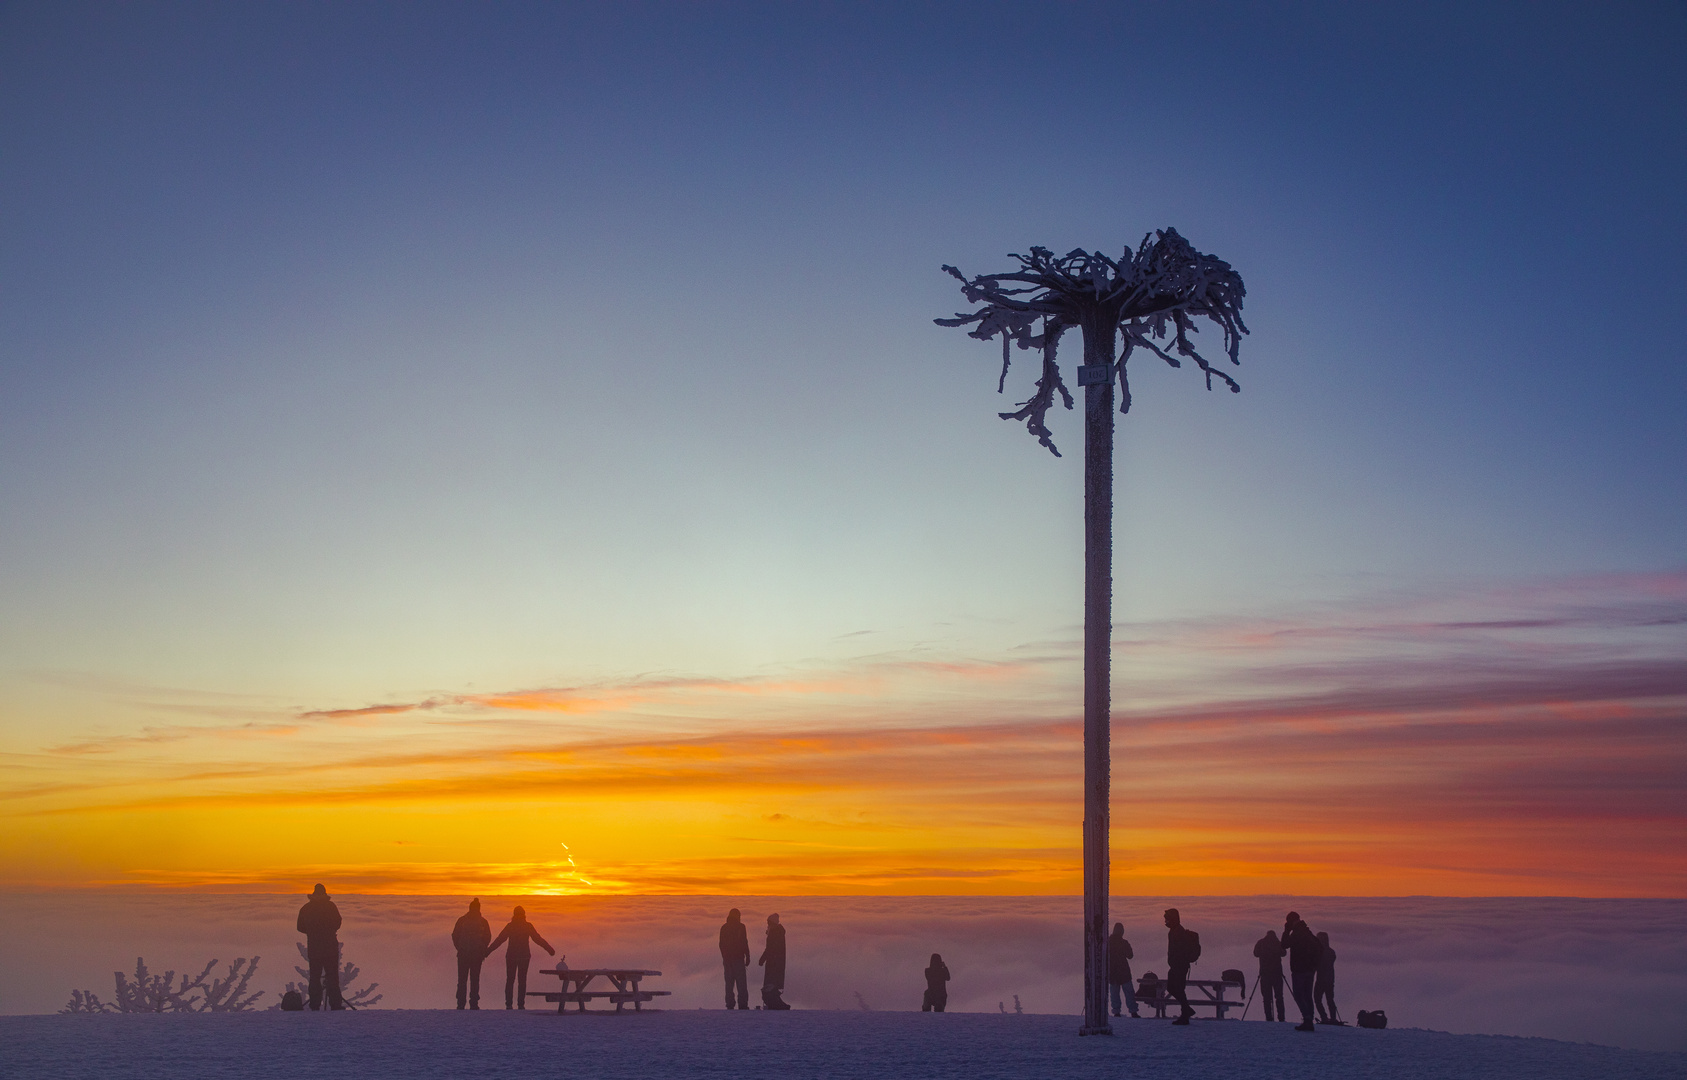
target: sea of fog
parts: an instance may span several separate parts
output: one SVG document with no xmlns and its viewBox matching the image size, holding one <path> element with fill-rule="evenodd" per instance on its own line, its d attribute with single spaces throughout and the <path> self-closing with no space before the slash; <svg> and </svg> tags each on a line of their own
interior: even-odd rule
<svg viewBox="0 0 1687 1080">
<path fill-rule="evenodd" d="M 1195 976 L 1216 978 L 1225 967 L 1254 972 L 1253 943 L 1293 908 L 1330 937 L 1337 954 L 1337 1000 L 1349 1020 L 1360 1009 L 1385 1009 L 1393 1026 L 1581 1041 L 1643 1049 L 1687 1050 L 1687 900 L 1260 897 L 1114 897 L 1112 911 L 1136 949 L 1135 973 L 1165 970 L 1162 909 L 1176 905 L 1205 947 Z M 485 897 L 485 913 L 496 932 L 516 902 L 572 966 L 642 966 L 665 973 L 645 985 L 674 991 L 666 1009 L 720 1008 L 723 996 L 715 933 L 729 906 L 741 907 L 758 953 L 766 914 L 776 910 L 789 931 L 787 998 L 798 1009 L 918 1010 L 929 954 L 941 953 L 951 971 L 950 1011 L 1012 1012 L 1016 995 L 1026 1013 L 1080 1012 L 1080 899 L 1070 897 Z M 76 988 L 110 996 L 114 972 L 143 956 L 152 969 L 198 970 L 211 958 L 263 957 L 253 988 L 269 991 L 259 1006 L 272 1004 L 294 972 L 298 896 L 64 892 L 1 895 L 0 1014 L 57 1012 Z M 453 921 L 466 909 L 466 897 L 338 896 L 345 954 L 384 995 L 379 1008 L 448 1008 L 454 1005 Z M 501 1007 L 502 961 L 495 957 L 486 964 L 483 1006 Z M 1247 1019 L 1262 1015 L 1256 999 Z"/>
</svg>

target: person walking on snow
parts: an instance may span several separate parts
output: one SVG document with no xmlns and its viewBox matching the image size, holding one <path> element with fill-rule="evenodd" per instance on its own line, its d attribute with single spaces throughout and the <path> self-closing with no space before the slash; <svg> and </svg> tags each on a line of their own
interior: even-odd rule
<svg viewBox="0 0 1687 1080">
<path fill-rule="evenodd" d="M 1181 1013 L 1172 1023 L 1176 1025 L 1188 1025 L 1190 1018 L 1195 1015 L 1193 1008 L 1189 1005 L 1186 994 L 1186 984 L 1191 966 L 1199 959 L 1201 949 L 1198 934 L 1182 926 L 1178 908 L 1169 908 L 1164 913 L 1164 920 L 1168 930 L 1168 964 L 1167 995 L 1180 1003 Z"/>
<path fill-rule="evenodd" d="M 1107 941 L 1107 974 L 1113 1017 L 1121 1017 L 1121 999 L 1132 1018 L 1139 1018 L 1134 982 L 1129 961 L 1135 957 L 1132 947 L 1124 937 L 1123 923 L 1116 923 L 1111 935 Z"/>
<path fill-rule="evenodd" d="M 480 900 L 472 899 L 467 912 L 458 919 L 451 934 L 457 957 L 457 982 L 456 995 L 457 1009 L 479 1009 L 480 977 L 482 963 L 487 953 L 491 935 L 489 924 L 480 912 Z"/>
<path fill-rule="evenodd" d="M 550 955 L 555 956 L 555 951 L 532 924 L 527 921 L 524 907 L 515 906 L 511 920 L 486 950 L 489 955 L 507 941 L 506 960 L 505 1009 L 525 1009 L 526 982 L 531 956 L 530 941 L 537 941 Z"/>
<path fill-rule="evenodd" d="M 308 970 L 309 1008 L 315 1012 L 321 1009 L 325 987 L 330 1010 L 343 1010 L 344 1006 L 339 980 L 340 966 L 337 932 L 342 924 L 341 915 L 321 883 L 317 883 L 312 894 L 300 910 L 297 921 L 297 931 L 305 935 Z"/>
<path fill-rule="evenodd" d="M 750 949 L 747 936 L 747 929 L 742 922 L 740 910 L 734 907 L 729 912 L 725 923 L 721 926 L 719 934 L 719 946 L 723 964 L 725 981 L 726 1009 L 748 1010 L 747 968 L 750 960 Z"/>
<path fill-rule="evenodd" d="M 1253 953 L 1259 960 L 1259 979 L 1258 983 L 1267 1021 L 1282 1021 L 1286 1019 L 1283 991 L 1285 979 L 1281 959 L 1287 954 L 1275 931 L 1268 931 L 1266 935 L 1256 943 Z"/>
<path fill-rule="evenodd" d="M 1302 1015 L 1302 1023 L 1296 1026 L 1296 1031 L 1315 1032 L 1314 1015 L 1313 988 L 1323 946 L 1298 913 L 1292 911 L 1287 914 L 1282 942 L 1289 955 L 1291 993 Z"/>
</svg>

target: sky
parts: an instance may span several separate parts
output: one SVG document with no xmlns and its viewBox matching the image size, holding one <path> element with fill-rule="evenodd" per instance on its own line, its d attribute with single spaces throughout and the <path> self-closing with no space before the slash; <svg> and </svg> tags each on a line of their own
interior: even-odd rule
<svg viewBox="0 0 1687 1080">
<path fill-rule="evenodd" d="M 1679 5 L 968 5 L 7 3 L 0 7 L 0 868 L 0 887 L 302 891 L 315 879 L 370 893 L 1069 894 L 1080 890 L 1082 488 L 1077 412 L 1052 418 L 1059 459 L 997 413 L 1030 393 L 1023 364 L 996 395 L 997 351 L 931 321 L 967 308 L 943 263 L 980 274 L 1035 246 L 1119 250 L 1168 225 L 1239 270 L 1249 289 L 1237 395 L 1137 354 L 1116 454 L 1113 884 L 1120 893 L 1683 897 L 1687 886 L 1687 367 L 1677 326 L 1687 294 L 1687 16 Z"/>
</svg>

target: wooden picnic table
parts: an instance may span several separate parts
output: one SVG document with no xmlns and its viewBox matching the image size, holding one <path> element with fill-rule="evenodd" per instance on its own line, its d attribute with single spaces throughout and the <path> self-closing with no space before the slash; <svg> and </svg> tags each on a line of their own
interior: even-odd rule
<svg viewBox="0 0 1687 1080">
<path fill-rule="evenodd" d="M 1231 981 L 1187 979 L 1185 993 L 1191 1008 L 1206 1006 L 1215 1007 L 1216 1019 L 1224 1019 L 1226 1010 L 1230 1008 L 1243 1008 L 1247 1002 L 1240 1000 L 1227 1000 L 1224 995 L 1227 987 L 1238 987 L 1239 992 L 1246 989 Z M 1137 997 L 1139 1007 L 1144 1005 L 1153 1008 L 1157 1017 L 1164 1017 L 1168 1006 L 1178 1005 L 1177 1000 L 1166 995 L 1166 980 L 1160 979 L 1157 994 L 1152 996 L 1145 995 L 1139 990 Z"/>
<path fill-rule="evenodd" d="M 586 1012 L 586 1003 L 595 998 L 604 998 L 614 1003 L 616 1012 L 622 1012 L 625 1004 L 632 1003 L 636 1011 L 641 1011 L 642 1005 L 658 996 L 669 996 L 670 991 L 640 989 L 641 978 L 662 975 L 661 971 L 642 969 L 612 969 L 604 968 L 582 969 L 557 968 L 553 969 L 541 969 L 539 973 L 556 975 L 562 980 L 561 992 L 528 991 L 528 996 L 538 996 L 549 1002 L 557 1002 L 559 1013 L 565 1012 L 568 1002 L 577 1003 L 579 1012 Z M 587 990 L 588 984 L 601 976 L 614 988 Z"/>
</svg>

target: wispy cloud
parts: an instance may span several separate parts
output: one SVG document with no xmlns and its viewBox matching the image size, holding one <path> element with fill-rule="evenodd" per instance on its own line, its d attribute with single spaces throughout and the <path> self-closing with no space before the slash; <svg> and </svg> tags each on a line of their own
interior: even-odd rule
<svg viewBox="0 0 1687 1080">
<path fill-rule="evenodd" d="M 512 812 L 578 822 L 600 851 L 613 846 L 591 879 L 607 888 L 649 891 L 745 888 L 803 891 L 922 888 L 1046 891 L 1076 887 L 1080 731 L 1074 651 L 1063 643 L 1033 643 L 1000 659 L 886 653 L 774 674 L 712 677 L 661 675 L 310 710 L 212 728 L 181 726 L 62 744 L 5 785 L 6 803 L 43 820 L 182 814 L 201 820 L 294 814 L 299 806 L 350 808 L 384 823 L 436 807 L 507 823 Z M 1113 791 L 1116 870 L 1142 889 L 1680 893 L 1687 877 L 1687 574 L 1529 585 L 1475 596 L 1397 597 L 1269 619 L 1203 620 L 1123 628 L 1118 644 Z M 517 882 L 546 863 L 506 855 L 478 860 L 468 834 L 428 856 L 456 880 Z M 381 873 L 434 881 L 419 864 Z M 196 874 L 152 862 L 157 874 Z"/>
</svg>

